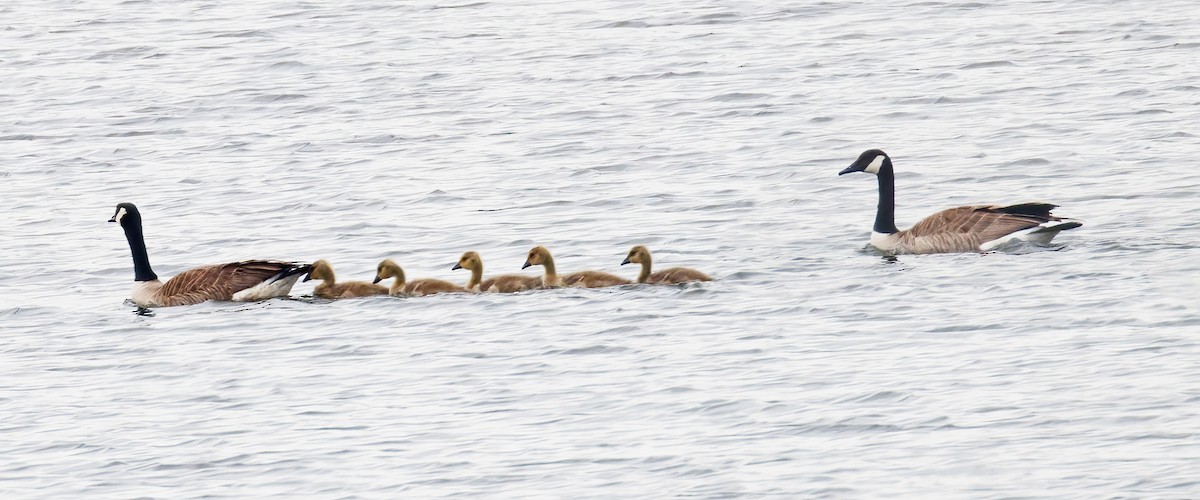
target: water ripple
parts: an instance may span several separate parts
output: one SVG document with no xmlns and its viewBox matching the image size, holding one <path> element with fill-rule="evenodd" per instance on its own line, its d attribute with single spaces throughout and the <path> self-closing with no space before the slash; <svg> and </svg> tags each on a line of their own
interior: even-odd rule
<svg viewBox="0 0 1200 500">
<path fill-rule="evenodd" d="M 169 3 L 126 1 L 118 11 L 98 4 L 15 1 L 1 5 L 0 50 L 4 200 L 8 203 L 1 277 L 0 410 L 0 491 L 8 497 L 368 496 L 745 497 L 1197 497 L 1196 457 L 1200 290 L 1200 175 L 1194 167 L 1197 86 L 1188 59 L 1196 49 L 1194 6 L 1175 0 L 1148 7 L 1111 2 L 694 3 L 554 2 Z M 105 222 L 119 200 L 139 203 L 155 268 L 165 277 L 196 265 L 250 258 L 331 259 L 344 279 L 370 280 L 379 259 L 395 258 L 412 276 L 464 281 L 451 266 L 465 249 L 482 253 L 489 273 L 519 273 L 531 245 L 551 247 L 562 272 L 594 268 L 633 278 L 638 270 L 619 265 L 632 244 L 651 245 L 657 266 L 698 267 L 719 279 L 705 284 L 335 302 L 314 299 L 308 282 L 290 299 L 141 311 L 129 303 L 129 253 L 119 230 Z M 883 256 L 865 246 L 877 196 L 873 180 L 835 174 L 870 146 L 886 149 L 896 161 L 900 226 L 947 205 L 1048 200 L 1087 224 L 1046 246 L 1015 244 L 985 255 Z"/>
</svg>

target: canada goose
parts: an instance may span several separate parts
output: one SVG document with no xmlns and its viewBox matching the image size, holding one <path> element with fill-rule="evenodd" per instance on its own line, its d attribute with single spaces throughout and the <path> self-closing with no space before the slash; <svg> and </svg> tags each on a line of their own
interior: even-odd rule
<svg viewBox="0 0 1200 500">
<path fill-rule="evenodd" d="M 393 283 L 387 292 L 394 296 L 421 296 L 444 293 L 466 292 L 464 288 L 448 281 L 433 279 L 422 279 L 406 282 L 405 274 L 402 268 L 392 260 L 386 258 L 378 266 L 374 283 L 378 283 L 384 279 L 395 278 Z"/>
<path fill-rule="evenodd" d="M 712 281 L 709 276 L 697 270 L 681 267 L 675 267 L 651 273 L 651 254 L 647 247 L 638 245 L 631 248 L 621 265 L 632 263 L 640 263 L 642 267 L 636 282 L 644 284 L 676 284 L 699 281 Z"/>
<path fill-rule="evenodd" d="M 976 205 L 951 208 L 930 215 L 904 231 L 897 230 L 894 221 L 894 173 L 891 158 L 881 150 L 873 149 L 863 152 L 853 164 L 841 171 L 839 175 L 855 172 L 868 172 L 877 176 L 879 185 L 879 202 L 870 244 L 881 251 L 891 254 L 921 254 L 955 252 L 987 252 L 1013 240 L 1029 241 L 1046 244 L 1061 231 L 1081 226 L 1083 222 L 1054 216 L 1049 212 L 1058 206 L 1046 203 L 1025 203 L 1010 205 Z"/>
<path fill-rule="evenodd" d="M 313 289 L 313 295 L 320 298 L 331 299 L 341 299 L 363 297 L 379 295 L 386 295 L 388 291 L 387 287 L 361 281 L 355 281 L 338 283 L 331 265 L 326 260 L 319 260 L 313 263 L 309 272 L 303 281 L 308 281 L 312 279 L 323 280 Z"/>
<path fill-rule="evenodd" d="M 262 260 L 253 260 L 200 267 L 184 271 L 165 282 L 161 282 L 151 268 L 144 240 L 141 215 L 136 206 L 130 203 L 118 203 L 114 216 L 108 221 L 119 223 L 124 230 L 132 254 L 135 277 L 131 300 L 140 307 L 157 307 L 189 305 L 211 300 L 224 301 L 251 301 L 286 296 L 302 274 L 308 271 L 310 266 L 304 263 Z"/>
<path fill-rule="evenodd" d="M 542 287 L 542 277 L 512 274 L 496 276 L 486 280 L 482 280 L 483 266 L 480 255 L 472 250 L 463 254 L 452 269 L 466 269 L 471 271 L 471 276 L 467 282 L 466 289 L 473 292 L 487 292 L 510 293 L 536 289 Z"/>
<path fill-rule="evenodd" d="M 544 287 L 549 288 L 568 286 L 575 287 L 593 288 L 631 284 L 632 282 L 615 275 L 598 271 L 584 271 L 567 274 L 561 277 L 557 275 L 554 260 L 547 248 L 540 246 L 536 246 L 529 251 L 527 259 L 522 268 L 527 268 L 533 265 L 542 265 L 545 269 L 542 281 Z"/>
</svg>

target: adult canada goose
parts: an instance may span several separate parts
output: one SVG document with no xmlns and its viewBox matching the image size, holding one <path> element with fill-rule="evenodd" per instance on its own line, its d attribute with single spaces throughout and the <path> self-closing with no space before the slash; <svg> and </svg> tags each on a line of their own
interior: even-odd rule
<svg viewBox="0 0 1200 500">
<path fill-rule="evenodd" d="M 465 289 L 474 292 L 485 292 L 508 293 L 537 289 L 542 287 L 542 277 L 511 274 L 495 276 L 486 280 L 482 280 L 483 266 L 480 255 L 472 250 L 463 254 L 452 269 L 466 269 L 472 272 Z"/>
<path fill-rule="evenodd" d="M 251 301 L 286 296 L 300 276 L 309 270 L 309 265 L 304 263 L 262 260 L 251 260 L 200 267 L 184 271 L 165 282 L 161 282 L 151 268 L 143 235 L 142 218 L 136 206 L 130 203 L 118 203 L 114 216 L 108 221 L 119 223 L 124 230 L 132 255 L 135 277 L 131 300 L 141 307 L 157 307 L 189 305 L 211 300 L 224 301 Z"/>
<path fill-rule="evenodd" d="M 422 296 L 443 293 L 454 293 L 467 291 L 463 287 L 447 281 L 436 279 L 420 279 L 409 282 L 406 281 L 405 274 L 402 268 L 391 259 L 385 259 L 378 266 L 374 283 L 378 283 L 384 279 L 395 278 L 388 292 L 394 296 Z"/>
<path fill-rule="evenodd" d="M 1054 216 L 1049 213 L 1058 206 L 1047 203 L 1025 203 L 1010 205 L 973 205 L 947 209 L 930 215 L 904 231 L 897 230 L 894 221 L 894 173 L 891 158 L 881 150 L 873 149 L 863 152 L 853 164 L 841 171 L 839 175 L 855 172 L 866 172 L 878 176 L 879 201 L 870 244 L 881 251 L 891 254 L 921 254 L 955 252 L 987 252 L 1014 240 L 1027 241 L 1047 244 L 1061 231 L 1081 226 L 1083 222 Z"/>
<path fill-rule="evenodd" d="M 311 269 L 303 281 L 317 279 L 323 281 L 313 289 L 313 295 L 320 298 L 331 299 L 341 299 L 363 297 L 388 294 L 388 289 L 382 286 L 361 281 L 355 281 L 338 283 L 331 265 L 326 260 L 318 260 L 312 264 Z"/>
<path fill-rule="evenodd" d="M 530 250 L 522 269 L 535 265 L 542 265 L 545 271 L 542 281 L 544 287 L 549 288 L 568 286 L 573 287 L 593 288 L 631 284 L 632 282 L 615 275 L 598 271 L 584 271 L 572 273 L 562 276 L 557 275 L 554 260 L 547 248 L 540 246 L 536 246 Z"/>
<path fill-rule="evenodd" d="M 697 270 L 681 267 L 675 267 L 651 273 L 651 254 L 647 247 L 638 245 L 631 248 L 621 265 L 633 263 L 640 263 L 642 267 L 636 282 L 644 284 L 676 284 L 700 281 L 712 281 L 709 276 Z"/>
</svg>

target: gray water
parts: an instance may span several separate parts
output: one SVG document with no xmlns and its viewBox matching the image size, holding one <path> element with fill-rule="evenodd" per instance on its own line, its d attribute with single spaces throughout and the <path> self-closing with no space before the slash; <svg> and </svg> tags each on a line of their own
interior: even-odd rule
<svg viewBox="0 0 1200 500">
<path fill-rule="evenodd" d="M 0 493 L 5 497 L 646 497 L 1200 497 L 1200 447 L 1200 223 L 1198 156 L 1200 12 L 1190 1 L 967 2 L 371 2 L 94 2 L 15 0 L 0 5 L 0 242 Z M 319 302 L 304 299 L 313 283 L 298 284 L 291 299 L 159 309 L 144 317 L 127 303 L 133 275 L 121 229 L 105 222 L 122 200 L 141 206 L 152 263 L 164 278 L 198 265 L 252 258 L 330 260 L 342 279 L 370 279 L 377 261 L 390 256 L 413 276 L 466 280 L 450 268 L 463 250 L 480 251 L 490 273 L 516 272 L 535 243 L 554 250 L 560 272 L 589 268 L 635 276 L 620 260 L 634 243 L 651 246 L 659 266 L 695 266 L 718 279 L 701 285 Z M 837 176 L 864 148 L 889 151 L 897 168 L 899 226 L 954 205 L 1045 200 L 1086 225 L 1060 235 L 1051 247 L 1020 246 L 995 253 L 884 258 L 864 248 L 874 215 L 876 182 L 865 174 Z"/>
</svg>

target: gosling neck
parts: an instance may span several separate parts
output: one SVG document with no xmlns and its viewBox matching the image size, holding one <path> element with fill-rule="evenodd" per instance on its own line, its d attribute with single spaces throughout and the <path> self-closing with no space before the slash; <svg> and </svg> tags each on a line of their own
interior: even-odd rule
<svg viewBox="0 0 1200 500">
<path fill-rule="evenodd" d="M 643 259 L 641 263 L 641 270 L 638 276 L 637 282 L 643 284 L 647 282 L 649 277 L 651 273 L 651 259 L 647 254 Z"/>
<path fill-rule="evenodd" d="M 481 264 L 474 268 L 470 269 L 471 274 L 465 289 L 472 290 L 481 285 L 483 272 L 482 266 Z"/>
<path fill-rule="evenodd" d="M 315 286 L 313 290 L 314 295 L 319 297 L 335 295 L 333 291 L 336 285 L 336 279 L 334 274 L 331 269 L 329 269 L 322 273 L 322 277 L 317 279 L 321 282 Z"/>
<path fill-rule="evenodd" d="M 555 287 L 563 285 L 561 281 L 557 276 L 555 264 L 552 257 L 547 254 L 544 259 L 543 266 L 545 271 L 543 278 L 543 285 L 549 287 Z"/>
<path fill-rule="evenodd" d="M 406 283 L 406 279 L 404 271 L 400 268 L 397 267 L 394 271 L 394 280 L 392 284 L 389 288 L 389 294 L 395 295 L 402 291 Z"/>
</svg>

